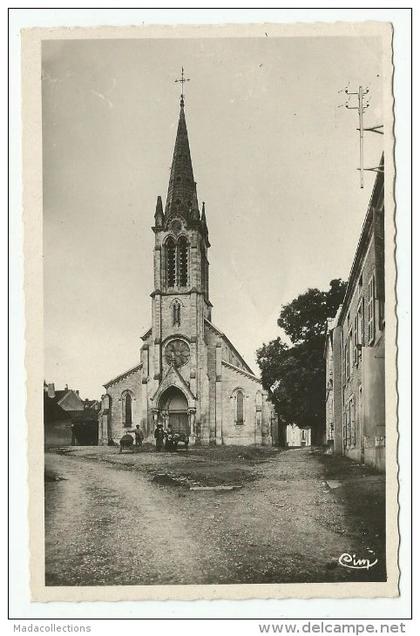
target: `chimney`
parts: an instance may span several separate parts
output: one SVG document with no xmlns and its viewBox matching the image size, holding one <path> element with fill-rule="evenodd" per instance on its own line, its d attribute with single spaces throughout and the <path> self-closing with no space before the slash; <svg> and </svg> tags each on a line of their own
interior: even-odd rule
<svg viewBox="0 0 420 636">
<path fill-rule="evenodd" d="M 47 393 L 49 398 L 55 398 L 55 388 L 54 383 L 50 383 L 52 384 L 48 384 L 48 388 Z"/>
<path fill-rule="evenodd" d="M 65 385 L 65 390 L 68 390 L 68 384 Z"/>
<path fill-rule="evenodd" d="M 75 392 L 78 397 L 79 395 L 79 390 L 76 390 Z"/>
</svg>

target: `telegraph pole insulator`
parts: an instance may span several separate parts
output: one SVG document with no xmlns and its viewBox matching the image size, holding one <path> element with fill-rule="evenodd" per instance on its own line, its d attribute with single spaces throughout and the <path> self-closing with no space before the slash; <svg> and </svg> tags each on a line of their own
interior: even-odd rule
<svg viewBox="0 0 420 636">
<path fill-rule="evenodd" d="M 383 135 L 383 125 L 379 125 L 371 127 L 364 127 L 364 114 L 369 105 L 365 100 L 366 95 L 370 92 L 368 87 L 359 86 L 357 91 L 350 91 L 347 86 L 344 92 L 349 96 L 349 100 L 345 103 L 345 107 L 350 110 L 354 109 L 358 111 L 359 123 L 357 130 L 359 133 L 359 157 L 360 165 L 358 169 L 360 172 L 360 188 L 364 188 L 364 171 L 377 171 L 377 168 L 364 168 L 364 132 L 372 132 Z M 350 102 L 351 96 L 357 96 L 357 105 L 351 107 Z"/>
</svg>

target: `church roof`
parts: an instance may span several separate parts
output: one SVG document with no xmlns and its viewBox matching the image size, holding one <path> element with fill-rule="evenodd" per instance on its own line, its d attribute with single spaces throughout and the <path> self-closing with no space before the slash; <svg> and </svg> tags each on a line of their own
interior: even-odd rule
<svg viewBox="0 0 420 636">
<path fill-rule="evenodd" d="M 168 218 L 175 215 L 181 215 L 190 220 L 199 220 L 200 216 L 198 207 L 198 203 L 189 144 L 187 128 L 184 109 L 184 100 L 181 99 L 180 111 L 176 138 L 173 156 L 165 210 L 165 217 Z"/>
<path fill-rule="evenodd" d="M 136 372 L 142 368 L 142 363 L 139 364 L 127 370 L 103 384 L 103 385 L 106 389 L 113 384 L 118 382 L 131 374 Z"/>
<path fill-rule="evenodd" d="M 259 381 L 258 377 L 255 374 L 246 362 L 242 356 L 234 346 L 225 333 L 218 329 L 212 322 L 205 318 L 204 320 L 205 324 L 209 326 L 216 334 L 222 338 L 227 345 L 232 350 L 243 365 L 245 371 Z"/>
</svg>

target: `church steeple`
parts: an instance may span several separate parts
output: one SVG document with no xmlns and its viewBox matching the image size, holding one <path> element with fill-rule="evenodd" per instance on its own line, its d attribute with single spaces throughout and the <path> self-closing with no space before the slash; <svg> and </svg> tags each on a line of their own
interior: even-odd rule
<svg viewBox="0 0 420 636">
<path fill-rule="evenodd" d="M 165 211 L 165 218 L 168 219 L 173 216 L 181 216 L 188 220 L 197 220 L 199 216 L 198 204 L 189 145 L 187 128 L 184 109 L 184 98 L 181 94 L 180 112 L 177 132 L 173 156 L 168 190 Z"/>
<path fill-rule="evenodd" d="M 180 97 L 180 110 L 166 202 L 163 208 L 161 197 L 157 198 L 153 229 L 155 236 L 154 271 L 155 272 L 153 297 L 160 298 L 160 294 L 165 294 L 165 303 L 178 302 L 183 306 L 182 313 L 187 309 L 178 296 L 186 294 L 191 295 L 191 300 L 196 310 L 202 312 L 205 317 L 211 319 L 211 304 L 209 298 L 209 266 L 207 253 L 210 246 L 204 204 L 201 213 L 198 199 L 191 158 L 185 114 L 185 98 L 182 90 Z M 187 81 L 182 68 L 181 79 L 177 80 L 182 84 L 182 89 Z M 171 314 L 174 328 L 178 325 L 178 314 Z M 169 312 L 176 312 L 170 304 Z"/>
</svg>

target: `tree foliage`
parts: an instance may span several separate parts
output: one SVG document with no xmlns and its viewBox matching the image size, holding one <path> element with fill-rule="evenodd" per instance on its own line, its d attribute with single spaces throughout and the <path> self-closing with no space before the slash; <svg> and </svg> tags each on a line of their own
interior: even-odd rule
<svg viewBox="0 0 420 636">
<path fill-rule="evenodd" d="M 289 337 L 292 343 L 296 344 L 310 341 L 314 338 L 324 338 L 325 326 L 327 319 L 334 317 L 344 297 L 346 285 L 341 279 L 335 279 L 330 282 L 330 289 L 326 291 L 321 291 L 316 288 L 308 289 L 305 293 L 300 295 L 282 308 L 280 315 L 277 321 L 279 325 Z"/>
<path fill-rule="evenodd" d="M 330 282 L 330 290 L 323 291 L 313 288 L 300 295 L 282 308 L 278 319 L 278 323 L 292 343 L 291 347 L 279 337 L 262 346 L 257 352 L 257 359 L 261 372 L 263 386 L 270 394 L 278 414 L 282 421 L 312 427 L 314 441 L 320 441 L 325 417 L 325 364 L 323 355 L 324 349 L 325 326 L 327 319 L 334 317 L 344 297 L 346 285 L 341 279 L 335 279 Z"/>
</svg>

